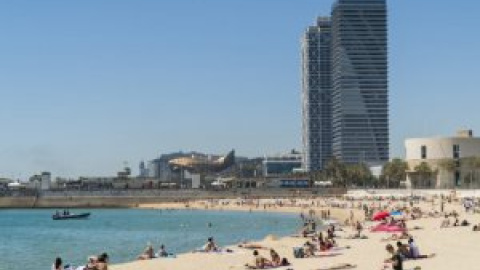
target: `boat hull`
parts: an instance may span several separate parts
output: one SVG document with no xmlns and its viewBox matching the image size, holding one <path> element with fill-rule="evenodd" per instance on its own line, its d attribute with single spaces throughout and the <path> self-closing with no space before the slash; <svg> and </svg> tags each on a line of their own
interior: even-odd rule
<svg viewBox="0 0 480 270">
<path fill-rule="evenodd" d="M 87 219 L 90 215 L 90 213 L 81 213 L 83 214 L 79 214 L 63 215 L 58 215 L 60 216 L 53 215 L 52 218 L 54 220 L 62 220 L 79 219 Z"/>
</svg>

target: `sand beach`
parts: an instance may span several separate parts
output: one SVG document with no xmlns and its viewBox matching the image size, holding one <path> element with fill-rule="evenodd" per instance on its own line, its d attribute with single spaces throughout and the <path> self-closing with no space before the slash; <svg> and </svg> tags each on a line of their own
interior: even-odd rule
<svg viewBox="0 0 480 270">
<path fill-rule="evenodd" d="M 323 269 L 346 263 L 356 265 L 355 269 L 367 270 L 384 269 L 392 269 L 390 265 L 383 262 L 392 256 L 386 252 L 385 246 L 390 243 L 395 246 L 396 241 L 387 241 L 381 240 L 392 235 L 391 233 L 372 233 L 368 228 L 375 226 L 378 222 L 367 221 L 359 204 L 364 203 L 383 209 L 410 208 L 410 201 L 372 200 L 365 199 L 354 201 L 348 201 L 341 199 L 298 199 L 294 205 L 278 207 L 266 202 L 259 202 L 243 204 L 221 201 L 198 201 L 185 204 L 174 203 L 164 204 L 151 204 L 139 205 L 140 208 L 173 209 L 183 209 L 187 208 L 208 209 L 216 211 L 267 211 L 290 212 L 306 215 L 313 210 L 316 215 L 330 211 L 330 218 L 338 220 L 342 224 L 344 220 L 352 218 L 362 222 L 365 228 L 363 233 L 368 239 L 347 239 L 355 233 L 353 226 L 342 226 L 342 231 L 338 231 L 336 241 L 339 247 L 350 247 L 311 258 L 295 258 L 293 254 L 293 248 L 302 246 L 310 238 L 292 237 L 286 237 L 278 239 L 273 236 L 268 236 L 263 240 L 254 243 L 264 247 L 275 249 L 281 257 L 286 257 L 292 265 L 276 268 L 281 269 L 310 270 Z M 442 199 L 433 196 L 417 202 L 412 206 L 423 211 L 424 216 L 413 221 L 407 216 L 407 226 L 422 254 L 436 254 L 432 258 L 404 261 L 404 269 L 424 269 L 447 270 L 476 269 L 477 261 L 477 246 L 480 239 L 480 232 L 472 232 L 472 226 L 480 222 L 480 215 L 472 212 L 466 213 L 460 199 L 451 198 L 450 204 L 446 198 L 443 201 L 443 213 L 450 213 L 455 210 L 459 215 L 459 220 L 468 220 L 472 225 L 440 228 L 445 215 L 439 213 L 442 209 Z M 252 250 L 240 248 L 236 246 L 224 247 L 230 249 L 232 253 L 191 253 L 181 254 L 174 258 L 162 258 L 143 261 L 137 261 L 111 266 L 115 270 L 156 270 L 160 269 L 191 270 L 205 269 L 212 270 L 247 269 L 244 264 L 253 262 Z M 260 249 L 260 254 L 265 257 L 269 256 L 268 250 Z M 455 219 L 450 216 L 451 225 Z M 429 217 L 436 212 L 436 217 Z M 401 240 L 405 245 L 408 240 Z"/>
</svg>

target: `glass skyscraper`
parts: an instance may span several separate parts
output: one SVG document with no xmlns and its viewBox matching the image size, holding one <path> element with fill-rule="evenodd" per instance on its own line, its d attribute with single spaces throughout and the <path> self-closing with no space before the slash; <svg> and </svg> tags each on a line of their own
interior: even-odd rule
<svg viewBox="0 0 480 270">
<path fill-rule="evenodd" d="M 312 26 L 307 29 L 302 39 L 302 66 L 303 78 L 302 82 L 303 136 L 302 140 L 304 149 L 303 154 L 303 161 L 305 169 L 309 171 L 317 171 L 322 169 L 325 164 L 332 157 L 332 104 L 331 100 L 332 86 L 331 73 L 332 69 L 331 64 L 331 22 L 329 17 L 319 17 L 316 26 Z"/>
<path fill-rule="evenodd" d="M 333 6 L 331 18 L 328 29 L 328 49 L 320 47 L 318 51 L 330 56 L 317 61 L 318 56 L 310 54 L 311 47 L 305 45 L 310 39 L 309 33 L 313 27 L 307 29 L 303 42 L 303 129 L 304 159 L 306 170 L 313 170 L 322 169 L 326 161 L 317 163 L 312 157 L 334 157 L 346 163 L 358 163 L 362 162 L 372 165 L 381 164 L 389 160 L 388 79 L 387 40 L 387 19 L 386 0 L 338 0 Z M 317 102 L 312 97 L 315 92 L 328 93 L 328 102 Z M 326 91 L 317 91 L 316 84 L 312 84 L 316 79 L 326 88 L 317 88 Z M 317 147 L 318 142 L 327 144 L 327 137 L 331 138 L 329 147 Z M 315 119 L 326 119 L 330 118 L 329 124 L 321 124 Z M 317 70 L 325 76 L 319 76 L 310 70 Z M 322 35 L 318 33 L 317 42 L 322 41 Z M 322 34 L 321 28 L 317 22 L 317 27 Z M 316 63 L 318 67 L 311 67 Z"/>
</svg>

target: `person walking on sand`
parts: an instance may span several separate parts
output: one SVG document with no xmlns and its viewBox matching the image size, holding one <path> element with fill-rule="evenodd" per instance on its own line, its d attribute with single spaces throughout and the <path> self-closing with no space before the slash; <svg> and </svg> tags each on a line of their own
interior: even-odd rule
<svg viewBox="0 0 480 270">
<path fill-rule="evenodd" d="M 361 232 L 363 231 L 363 227 L 361 223 L 358 221 L 357 221 L 355 229 L 356 229 L 357 233 L 356 237 L 360 238 L 361 236 Z"/>
</svg>

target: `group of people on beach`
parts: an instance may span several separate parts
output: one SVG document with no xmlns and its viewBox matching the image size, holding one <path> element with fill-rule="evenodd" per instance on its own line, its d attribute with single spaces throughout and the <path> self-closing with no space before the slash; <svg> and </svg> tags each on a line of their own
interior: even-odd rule
<svg viewBox="0 0 480 270">
<path fill-rule="evenodd" d="M 386 251 L 392 256 L 385 260 L 386 266 L 388 269 L 388 264 L 391 264 L 393 270 L 403 270 L 403 262 L 406 260 L 416 260 L 421 259 L 430 258 L 435 256 L 435 254 L 425 255 L 421 255 L 418 247 L 412 237 L 409 237 L 408 244 L 404 244 L 400 241 L 396 241 L 396 250 L 392 244 L 386 244 Z"/>
<path fill-rule="evenodd" d="M 259 251 L 256 249 L 253 251 L 254 261 L 252 264 L 248 264 L 248 262 L 245 266 L 249 269 L 262 269 L 279 267 L 284 266 L 288 266 L 291 264 L 290 263 L 287 258 L 281 258 L 279 254 L 273 249 L 269 249 L 270 259 L 268 259 L 260 255 Z"/>
<path fill-rule="evenodd" d="M 440 211 L 426 211 L 422 204 L 416 207 L 409 200 L 392 202 L 376 201 L 337 201 L 326 199 L 319 203 L 316 199 L 309 203 L 307 200 L 280 200 L 265 207 L 280 207 L 295 206 L 302 211 L 300 217 L 303 225 L 295 238 L 300 238 L 297 244 L 291 246 L 292 250 L 289 254 L 283 249 L 277 246 L 244 242 L 239 244 L 232 249 L 219 247 L 213 237 L 209 237 L 204 245 L 193 252 L 210 253 L 237 252 L 237 249 L 249 249 L 253 257 L 251 261 L 242 262 L 241 266 L 250 269 L 267 269 L 281 267 L 285 269 L 293 269 L 298 259 L 307 258 L 318 258 L 340 256 L 348 249 L 353 250 L 355 246 L 352 242 L 352 246 L 338 245 L 342 241 L 363 241 L 360 239 L 375 238 L 370 232 L 373 223 L 371 219 L 374 214 L 383 211 L 392 213 L 397 211 L 404 213 L 400 216 L 390 216 L 382 220 L 376 220 L 382 225 L 394 227 L 400 230 L 388 237 L 380 240 L 392 243 L 383 243 L 380 248 L 384 246 L 388 256 L 385 260 L 381 258 L 377 261 L 383 269 L 404 270 L 405 261 L 432 258 L 435 254 L 426 255 L 422 254 L 415 240 L 411 232 L 418 227 L 408 228 L 406 222 L 423 218 L 438 218 L 438 222 L 444 217 L 441 227 L 465 226 L 471 224 L 465 220 L 461 221 L 460 216 L 457 212 L 453 211 L 446 213 L 445 204 L 442 199 Z M 139 261 L 172 256 L 162 243 L 156 253 L 153 245 L 149 244 L 137 258 Z M 341 225 L 333 222 L 329 225 L 322 224 L 318 221 L 330 219 L 332 206 L 346 209 L 350 214 L 349 218 L 346 214 Z M 107 269 L 107 262 L 100 255 L 84 267 L 74 269 L 91 270 L 102 270 Z M 313 270 L 339 270 L 356 268 L 356 264 L 346 263 L 340 263 Z M 58 258 L 51 270 L 59 270 L 64 269 L 60 258 Z M 245 202 L 254 206 L 262 205 L 260 200 Z M 467 204 L 466 212 L 473 212 L 475 204 Z M 210 208 L 215 208 L 215 201 L 204 204 Z M 317 213 L 311 209 L 312 205 L 329 210 L 316 209 Z M 480 231 L 480 223 L 473 227 L 473 231 Z M 219 207 L 226 206 L 228 202 L 220 202 Z M 347 230 L 354 233 L 348 236 Z M 369 216 L 362 217 L 362 212 Z M 208 224 L 209 229 L 212 224 Z"/>
<path fill-rule="evenodd" d="M 166 250 L 165 245 L 161 244 L 157 252 L 155 253 L 154 249 L 152 244 L 148 243 L 146 248 L 145 249 L 142 254 L 141 254 L 136 258 L 139 260 L 147 260 L 155 258 L 167 257 L 171 255 Z"/>
<path fill-rule="evenodd" d="M 56 258 L 52 266 L 52 270 L 108 270 L 108 267 L 109 257 L 107 253 L 103 253 L 97 256 L 90 256 L 87 261 L 87 263 L 83 266 L 75 267 L 71 265 L 64 265 L 62 259 L 59 257 Z"/>
</svg>

